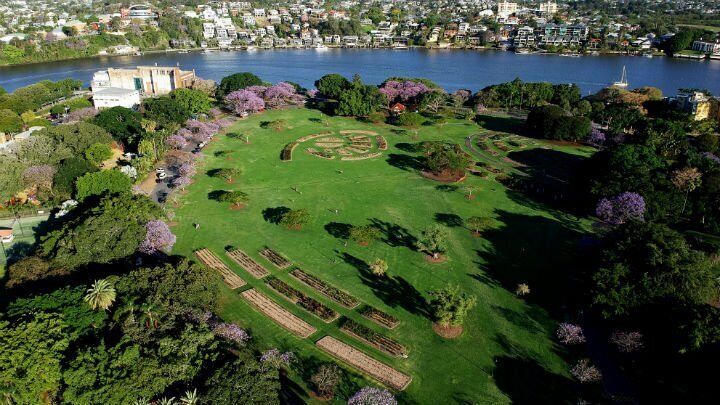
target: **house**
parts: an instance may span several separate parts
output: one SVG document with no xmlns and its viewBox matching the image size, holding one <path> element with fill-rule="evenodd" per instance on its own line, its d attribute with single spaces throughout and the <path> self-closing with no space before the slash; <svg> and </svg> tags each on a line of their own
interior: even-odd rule
<svg viewBox="0 0 720 405">
<path fill-rule="evenodd" d="M 407 108 L 404 104 L 400 103 L 395 103 L 390 107 L 390 111 L 394 114 L 398 115 L 404 113 L 407 109 Z"/>
<path fill-rule="evenodd" d="M 558 9 L 557 3 L 549 1 L 546 3 L 541 3 L 539 7 L 539 12 L 542 14 L 548 14 L 552 15 L 556 13 L 557 13 Z"/>
<path fill-rule="evenodd" d="M 4 244 L 8 244 L 13 242 L 14 239 L 13 230 L 12 228 L 0 228 L 0 243 Z"/>
<path fill-rule="evenodd" d="M 716 41 L 714 42 L 698 40 L 693 42 L 692 47 L 693 50 L 708 54 L 720 55 L 720 41 Z"/>
<path fill-rule="evenodd" d="M 110 68 L 104 71 L 99 71 L 94 74 L 91 84 L 92 89 L 95 93 L 99 88 L 117 88 L 131 90 L 138 90 L 142 96 L 149 95 L 163 95 L 168 93 L 177 88 L 183 88 L 188 87 L 195 78 L 195 71 L 183 71 L 178 67 L 140 66 L 134 69 L 120 69 Z"/>
<path fill-rule="evenodd" d="M 700 92 L 694 92 L 690 93 L 681 93 L 675 97 L 675 107 L 681 111 L 690 113 L 695 121 L 700 121 L 706 119 L 716 119 L 720 120 L 720 100 L 709 96 L 707 94 Z"/>
<path fill-rule="evenodd" d="M 502 15 L 506 16 L 517 12 L 519 8 L 518 7 L 518 3 L 504 1 L 497 3 L 498 11 L 498 15 Z"/>
<path fill-rule="evenodd" d="M 117 88 L 109 87 L 107 88 L 100 88 L 93 92 L 93 103 L 95 108 L 99 109 L 117 107 L 134 108 L 140 104 L 140 90 Z"/>
</svg>

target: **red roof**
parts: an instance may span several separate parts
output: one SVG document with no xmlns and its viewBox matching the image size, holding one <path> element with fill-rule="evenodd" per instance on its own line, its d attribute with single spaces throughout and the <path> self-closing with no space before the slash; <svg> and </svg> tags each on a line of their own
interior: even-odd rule
<svg viewBox="0 0 720 405">
<path fill-rule="evenodd" d="M 0 237 L 4 237 L 11 236 L 13 233 L 13 229 L 5 228 L 0 228 Z"/>
<path fill-rule="evenodd" d="M 391 110 L 396 111 L 402 111 L 406 110 L 406 106 L 404 104 L 400 103 L 395 103 L 395 104 L 391 106 Z"/>
</svg>

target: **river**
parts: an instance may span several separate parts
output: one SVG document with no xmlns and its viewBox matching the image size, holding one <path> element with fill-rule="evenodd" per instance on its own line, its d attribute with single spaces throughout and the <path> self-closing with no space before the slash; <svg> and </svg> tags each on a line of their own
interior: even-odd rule
<svg viewBox="0 0 720 405">
<path fill-rule="evenodd" d="M 348 76 L 358 73 L 368 83 L 379 83 L 389 76 L 427 77 L 449 91 L 466 88 L 476 91 L 488 85 L 512 80 L 517 77 L 525 81 L 546 81 L 554 83 L 577 83 L 585 94 L 595 92 L 620 78 L 622 68 L 626 65 L 630 87 L 652 86 L 660 88 L 665 95 L 674 95 L 679 88 L 701 88 L 720 95 L 720 60 L 700 61 L 659 57 L 649 58 L 634 56 L 600 56 L 566 57 L 555 55 L 518 55 L 510 52 L 461 50 L 436 50 L 310 49 L 305 50 L 255 50 L 224 52 L 161 53 L 138 56 L 99 57 L 75 60 L 6 67 L 0 67 L 0 85 L 9 91 L 42 80 L 57 80 L 68 77 L 83 80 L 87 85 L 94 71 L 110 67 L 128 67 L 141 65 L 180 66 L 183 70 L 195 69 L 198 76 L 208 79 L 218 80 L 234 72 L 251 71 L 269 82 L 292 81 L 308 87 L 318 78 L 327 73 L 338 73 Z"/>
</svg>

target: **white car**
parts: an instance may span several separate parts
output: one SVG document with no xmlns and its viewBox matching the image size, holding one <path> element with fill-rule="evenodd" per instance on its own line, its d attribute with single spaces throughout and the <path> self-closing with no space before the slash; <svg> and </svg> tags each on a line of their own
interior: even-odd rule
<svg viewBox="0 0 720 405">
<path fill-rule="evenodd" d="M 157 168 L 156 171 L 158 174 L 163 173 L 165 173 L 165 169 L 163 168 Z"/>
<path fill-rule="evenodd" d="M 165 172 L 161 172 L 157 174 L 157 178 L 163 180 L 161 179 L 165 179 L 167 176 L 167 174 Z"/>
</svg>

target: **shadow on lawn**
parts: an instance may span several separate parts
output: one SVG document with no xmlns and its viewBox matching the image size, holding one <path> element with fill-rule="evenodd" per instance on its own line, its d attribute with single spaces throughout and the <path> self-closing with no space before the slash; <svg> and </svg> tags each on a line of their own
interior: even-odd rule
<svg viewBox="0 0 720 405">
<path fill-rule="evenodd" d="M 397 224 L 395 224 L 375 218 L 370 218 L 370 224 L 382 232 L 381 240 L 385 243 L 392 247 L 397 247 L 404 246 L 414 251 L 417 250 L 417 238 L 411 234 L 407 229 Z"/>
<path fill-rule="evenodd" d="M 325 224 L 324 228 L 330 235 L 336 238 L 345 240 L 349 239 L 350 235 L 350 230 L 352 229 L 352 225 L 345 223 L 333 222 Z"/>
<path fill-rule="evenodd" d="M 282 219 L 283 215 L 292 210 L 288 207 L 284 206 L 278 207 L 271 207 L 267 208 L 262 211 L 263 219 L 267 222 L 274 224 L 279 224 Z"/>
<path fill-rule="evenodd" d="M 511 133 L 526 136 L 527 131 L 526 130 L 525 121 L 521 119 L 512 117 L 504 117 L 492 115 L 478 115 L 476 118 L 476 122 L 481 123 L 481 126 L 486 129 L 491 131 Z"/>
<path fill-rule="evenodd" d="M 391 153 L 386 160 L 391 166 L 407 171 L 420 170 L 425 167 L 425 163 L 423 158 L 421 157 L 414 156 L 402 154 L 395 154 Z"/>
<path fill-rule="evenodd" d="M 375 294 L 379 298 L 387 305 L 394 308 L 398 306 L 413 314 L 420 315 L 430 319 L 431 315 L 429 304 L 417 289 L 400 276 L 387 275 L 383 277 L 379 277 L 373 274 L 367 263 L 360 259 L 348 253 L 336 251 L 344 262 L 356 268 L 360 273 L 361 281 L 372 289 Z"/>
<path fill-rule="evenodd" d="M 533 359 L 504 356 L 494 358 L 496 365 L 493 376 L 498 387 L 516 404 L 566 404 L 575 403 L 576 397 L 573 382 L 568 378 L 548 370 Z"/>
<path fill-rule="evenodd" d="M 464 220 L 459 216 L 455 214 L 447 213 L 435 213 L 434 216 L 435 221 L 445 226 L 450 227 L 464 227 Z"/>
<path fill-rule="evenodd" d="M 485 274 L 473 275 L 476 280 L 483 282 L 493 279 L 510 292 L 514 292 L 521 282 L 529 285 L 531 293 L 523 299 L 529 302 L 537 304 L 559 317 L 565 308 L 579 298 L 576 294 L 582 278 L 582 269 L 588 267 L 588 262 L 580 263 L 577 246 L 582 237 L 582 233 L 568 227 L 562 222 L 549 218 L 512 213 L 505 211 L 496 211 L 496 219 L 501 225 L 496 228 L 484 231 L 483 236 L 490 244 L 489 250 L 476 250 L 477 254 L 481 260 L 478 264 Z"/>
</svg>

